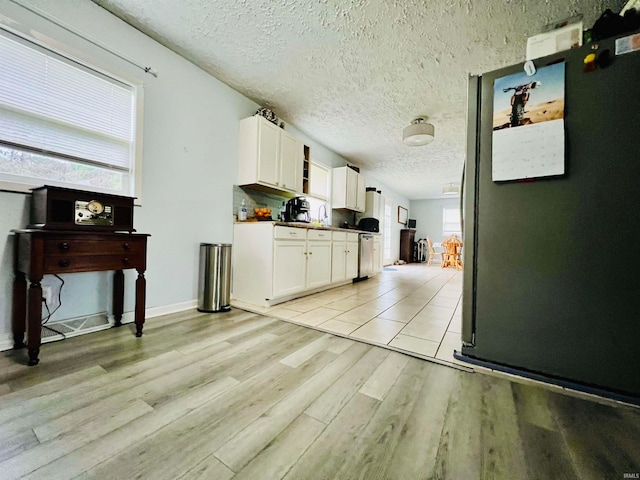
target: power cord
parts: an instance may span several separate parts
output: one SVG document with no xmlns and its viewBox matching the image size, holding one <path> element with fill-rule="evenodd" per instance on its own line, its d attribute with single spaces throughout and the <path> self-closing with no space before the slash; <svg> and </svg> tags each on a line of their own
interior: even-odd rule
<svg viewBox="0 0 640 480">
<path fill-rule="evenodd" d="M 61 282 L 58 293 L 58 304 L 54 310 L 50 311 L 49 307 L 45 298 L 43 298 L 43 302 L 46 310 L 47 310 L 47 314 L 46 318 L 42 319 L 41 326 L 52 332 L 62 335 L 63 339 L 66 339 L 66 335 L 64 333 L 57 330 L 51 327 L 46 325 L 54 313 L 60 308 L 62 304 L 61 299 L 61 293 L 65 282 L 59 275 L 55 274 L 53 275 Z"/>
</svg>

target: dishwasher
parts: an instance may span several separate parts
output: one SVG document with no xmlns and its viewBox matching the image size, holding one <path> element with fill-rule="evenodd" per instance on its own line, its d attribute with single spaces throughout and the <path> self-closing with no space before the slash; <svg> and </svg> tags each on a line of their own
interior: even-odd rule
<svg viewBox="0 0 640 480">
<path fill-rule="evenodd" d="M 359 236 L 359 251 L 358 274 L 358 279 L 364 279 L 369 277 L 367 276 L 373 273 L 374 263 L 374 242 L 373 235 L 361 233 Z"/>
</svg>

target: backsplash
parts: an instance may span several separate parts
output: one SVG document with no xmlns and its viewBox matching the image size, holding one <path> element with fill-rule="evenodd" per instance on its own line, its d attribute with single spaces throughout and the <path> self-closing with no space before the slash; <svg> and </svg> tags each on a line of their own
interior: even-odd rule
<svg viewBox="0 0 640 480">
<path fill-rule="evenodd" d="M 276 220 L 280 211 L 283 202 L 287 202 L 290 198 L 279 195 L 251 189 L 234 185 L 233 188 L 233 210 L 232 215 L 236 218 L 243 199 L 247 210 L 248 219 L 254 216 L 254 208 L 270 208 L 272 212 L 272 218 Z M 318 199 L 306 197 L 310 204 L 310 216 L 312 220 L 316 220 L 320 213 L 319 206 L 327 203 Z M 326 211 L 331 221 L 332 213 L 331 209 L 327 207 Z"/>
<path fill-rule="evenodd" d="M 270 208 L 272 211 L 272 218 L 276 219 L 280 210 L 283 201 L 285 202 L 289 199 L 283 196 L 241 187 L 234 185 L 233 188 L 233 210 L 232 215 L 236 216 L 243 200 L 244 200 L 247 210 L 247 217 L 254 217 L 254 208 Z"/>
</svg>

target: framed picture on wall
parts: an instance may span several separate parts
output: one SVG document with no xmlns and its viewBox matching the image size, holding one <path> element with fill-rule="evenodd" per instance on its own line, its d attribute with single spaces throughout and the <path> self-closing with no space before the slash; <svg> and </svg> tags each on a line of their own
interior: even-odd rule
<svg viewBox="0 0 640 480">
<path fill-rule="evenodd" d="M 398 223 L 405 224 L 407 223 L 408 214 L 408 210 L 404 207 L 398 206 Z"/>
</svg>

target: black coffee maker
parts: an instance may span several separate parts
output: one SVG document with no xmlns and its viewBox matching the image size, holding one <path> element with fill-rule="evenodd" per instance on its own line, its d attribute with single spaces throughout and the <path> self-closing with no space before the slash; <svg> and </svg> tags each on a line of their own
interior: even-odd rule
<svg viewBox="0 0 640 480">
<path fill-rule="evenodd" d="M 310 205 L 308 201 L 302 197 L 296 197 L 289 200 L 286 205 L 285 212 L 285 221 L 290 222 L 301 222 L 310 223 L 309 209 L 310 211 Z"/>
</svg>

